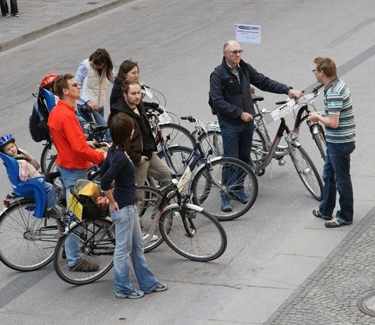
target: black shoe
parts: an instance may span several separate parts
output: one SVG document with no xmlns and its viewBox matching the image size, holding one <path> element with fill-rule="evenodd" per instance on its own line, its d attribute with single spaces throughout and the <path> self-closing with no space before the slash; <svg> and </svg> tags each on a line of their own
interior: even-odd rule
<svg viewBox="0 0 375 325">
<path fill-rule="evenodd" d="M 340 219 L 334 218 L 326 222 L 325 223 L 325 227 L 328 228 L 335 228 L 350 225 L 353 223 L 351 222 L 346 222 Z"/>
<path fill-rule="evenodd" d="M 320 218 L 324 220 L 331 220 L 332 218 L 333 217 L 329 216 L 322 215 L 320 211 L 318 210 L 320 209 L 313 209 L 312 213 L 313 215 L 314 216 L 318 218 Z"/>
</svg>

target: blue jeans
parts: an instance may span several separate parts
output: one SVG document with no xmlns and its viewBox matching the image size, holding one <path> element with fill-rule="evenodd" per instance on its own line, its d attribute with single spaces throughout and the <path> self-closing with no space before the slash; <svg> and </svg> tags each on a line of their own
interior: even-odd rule
<svg viewBox="0 0 375 325">
<path fill-rule="evenodd" d="M 70 195 L 70 191 L 74 186 L 78 179 L 87 179 L 87 170 L 82 170 L 66 169 L 58 166 L 58 168 L 61 174 L 61 179 L 64 185 L 66 194 L 67 201 Z M 65 241 L 65 250 L 67 259 L 67 263 L 69 267 L 71 267 L 77 264 L 79 260 L 80 256 L 79 239 L 75 235 L 70 233 Z"/>
<path fill-rule="evenodd" d="M 254 125 L 253 123 L 237 125 L 232 125 L 225 121 L 219 121 L 223 142 L 223 149 L 225 157 L 231 157 L 239 159 L 250 165 L 252 164 L 250 158 L 251 145 L 253 136 L 254 129 Z M 226 187 L 230 187 L 235 182 L 239 183 L 236 190 L 241 190 L 241 187 L 243 187 L 243 180 L 239 182 L 238 181 L 241 177 L 240 173 L 237 169 L 237 171 L 230 167 L 223 167 L 222 182 Z"/>
<path fill-rule="evenodd" d="M 44 184 L 44 188 L 47 195 L 47 208 L 49 209 L 55 206 L 57 202 L 57 194 L 52 184 L 45 181 Z"/>
<path fill-rule="evenodd" d="M 125 294 L 129 294 L 134 291 L 134 287 L 129 278 L 129 263 L 132 262 L 135 274 L 140 288 L 143 292 L 147 293 L 151 292 L 159 282 L 149 268 L 145 259 L 142 235 L 138 215 L 137 209 L 135 205 L 131 205 L 121 208 L 119 211 L 111 212 L 111 216 L 112 220 L 115 225 L 115 229 L 116 243 L 113 260 L 114 264 L 113 268 L 114 272 L 114 290 Z"/>
<path fill-rule="evenodd" d="M 336 192 L 339 192 L 339 200 L 340 210 L 337 211 L 336 218 L 345 223 L 352 223 L 353 219 L 353 192 L 350 171 L 350 155 L 355 149 L 355 142 L 345 143 L 339 143 L 339 144 L 327 142 L 327 150 L 326 159 L 323 170 L 323 178 L 324 184 L 322 201 L 319 209 L 321 213 L 326 216 L 332 216 L 336 201 Z"/>
</svg>

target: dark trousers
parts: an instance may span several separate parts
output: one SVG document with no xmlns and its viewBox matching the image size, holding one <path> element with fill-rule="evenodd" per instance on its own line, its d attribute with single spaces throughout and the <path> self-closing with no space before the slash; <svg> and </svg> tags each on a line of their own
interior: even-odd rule
<svg viewBox="0 0 375 325">
<path fill-rule="evenodd" d="M 7 0 L 0 0 L 0 6 L 1 12 L 3 16 L 7 15 L 9 12 L 9 8 L 7 2 Z M 13 15 L 17 14 L 18 12 L 17 0 L 10 0 L 10 13 Z"/>
<path fill-rule="evenodd" d="M 248 164 L 251 164 L 250 157 L 251 146 L 254 129 L 254 125 L 253 123 L 237 125 L 232 125 L 227 122 L 218 120 L 220 127 L 222 136 L 224 156 L 229 157 L 237 158 L 243 161 Z M 235 171 L 230 168 L 223 168 L 223 184 L 227 186 L 233 185 L 235 181 L 239 187 L 243 187 L 243 179 L 242 175 L 239 175 L 239 171 Z"/>
<path fill-rule="evenodd" d="M 345 223 L 352 223 L 353 219 L 353 192 L 350 171 L 350 155 L 355 149 L 355 142 L 335 144 L 327 142 L 327 152 L 326 159 L 323 170 L 323 178 L 324 184 L 322 201 L 320 205 L 320 212 L 326 216 L 332 216 L 336 203 L 336 193 L 339 192 L 339 202 L 340 210 L 337 210 L 336 217 Z"/>
</svg>

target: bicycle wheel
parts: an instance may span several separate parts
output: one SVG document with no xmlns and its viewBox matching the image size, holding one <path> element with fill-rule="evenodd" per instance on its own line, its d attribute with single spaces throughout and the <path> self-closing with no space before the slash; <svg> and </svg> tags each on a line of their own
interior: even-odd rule
<svg viewBox="0 0 375 325">
<path fill-rule="evenodd" d="M 2 212 L 0 216 L 0 260 L 9 267 L 15 270 L 24 272 L 37 270 L 51 262 L 54 256 L 55 247 L 59 237 L 59 221 L 52 218 L 44 218 L 40 219 L 33 216 L 35 205 L 31 200 L 21 199 Z"/>
<path fill-rule="evenodd" d="M 188 129 L 178 124 L 172 123 L 159 124 L 162 135 L 167 147 L 174 146 L 178 145 L 193 149 L 195 141 L 193 137 Z M 159 144 L 158 152 L 161 149 Z"/>
<path fill-rule="evenodd" d="M 297 172 L 302 182 L 315 199 L 319 201 L 321 200 L 323 187 L 321 178 L 316 168 L 311 159 L 303 148 L 301 146 L 297 147 L 294 147 L 290 153 L 291 158 Z"/>
<path fill-rule="evenodd" d="M 193 150 L 188 147 L 180 146 L 173 146 L 164 148 L 165 149 L 158 153 L 158 154 L 161 159 L 165 160 L 172 173 L 172 177 L 180 178 L 183 173 L 187 165 L 190 156 Z"/>
<path fill-rule="evenodd" d="M 265 137 L 261 131 L 257 128 L 256 128 L 253 134 L 252 145 L 251 147 L 250 158 L 255 168 L 255 170 L 259 170 L 266 156 L 268 151 L 267 148 Z"/>
<path fill-rule="evenodd" d="M 159 231 L 158 223 L 159 221 L 159 205 L 162 199 L 162 194 L 157 190 L 153 188 L 145 186 L 141 186 L 136 188 L 136 195 L 138 199 L 137 205 L 139 212 L 140 221 L 141 229 L 143 234 L 144 248 L 145 253 L 149 252 L 159 246 L 163 241 L 163 239 Z"/>
<path fill-rule="evenodd" d="M 113 262 L 113 256 L 115 245 L 115 239 L 114 226 L 109 220 L 103 219 L 95 219 L 91 222 L 84 222 L 80 224 L 76 224 L 68 233 L 61 237 L 56 246 L 54 264 L 57 275 L 64 281 L 74 285 L 83 285 L 91 283 L 101 278 L 112 268 Z M 83 272 L 71 271 L 67 263 L 66 256 L 65 245 L 69 235 L 76 239 L 79 249 L 80 258 L 95 263 L 99 265 L 99 270 L 92 272 Z"/>
<path fill-rule="evenodd" d="M 238 159 L 226 157 L 217 157 L 207 163 L 197 171 L 193 178 L 191 186 L 191 190 L 193 197 L 193 203 L 202 206 L 208 214 L 216 217 L 221 221 L 233 220 L 245 214 L 253 205 L 257 197 L 258 189 L 257 179 L 249 165 Z M 225 212 L 220 209 L 220 204 L 224 198 L 230 201 L 232 210 Z"/>
<path fill-rule="evenodd" d="M 47 174 L 48 173 L 57 171 L 55 162 L 57 155 L 56 149 L 55 149 L 54 145 L 50 142 L 48 143 L 47 143 L 43 149 L 40 160 L 41 170 L 43 174 Z"/>
<path fill-rule="evenodd" d="M 202 208 L 188 204 L 180 208 L 176 203 L 166 208 L 162 214 L 159 221 L 160 232 L 168 246 L 172 248 L 178 254 L 192 261 L 207 262 L 216 259 L 222 255 L 226 249 L 227 243 L 227 239 L 225 231 L 216 218 L 206 213 Z M 169 224 L 171 218 L 173 221 L 173 227 L 169 230 Z"/>
<path fill-rule="evenodd" d="M 201 141 L 201 146 L 204 152 L 207 154 L 210 149 L 212 150 L 211 156 L 223 156 L 223 144 L 221 132 L 218 130 L 209 130 L 208 132 L 202 135 L 199 139 L 200 143 Z"/>
<path fill-rule="evenodd" d="M 323 127 L 319 124 L 315 124 L 314 126 L 313 124 L 312 135 L 313 139 L 316 145 L 323 160 L 325 160 L 326 156 L 326 144 L 325 135 Z"/>
</svg>

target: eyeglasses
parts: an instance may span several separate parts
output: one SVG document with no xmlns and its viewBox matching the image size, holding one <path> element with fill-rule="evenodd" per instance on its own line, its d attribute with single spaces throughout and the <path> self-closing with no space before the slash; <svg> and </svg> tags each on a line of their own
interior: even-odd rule
<svg viewBox="0 0 375 325">
<path fill-rule="evenodd" d="M 233 50 L 229 52 L 232 54 L 240 54 L 244 51 L 241 49 L 237 50 Z"/>
</svg>

